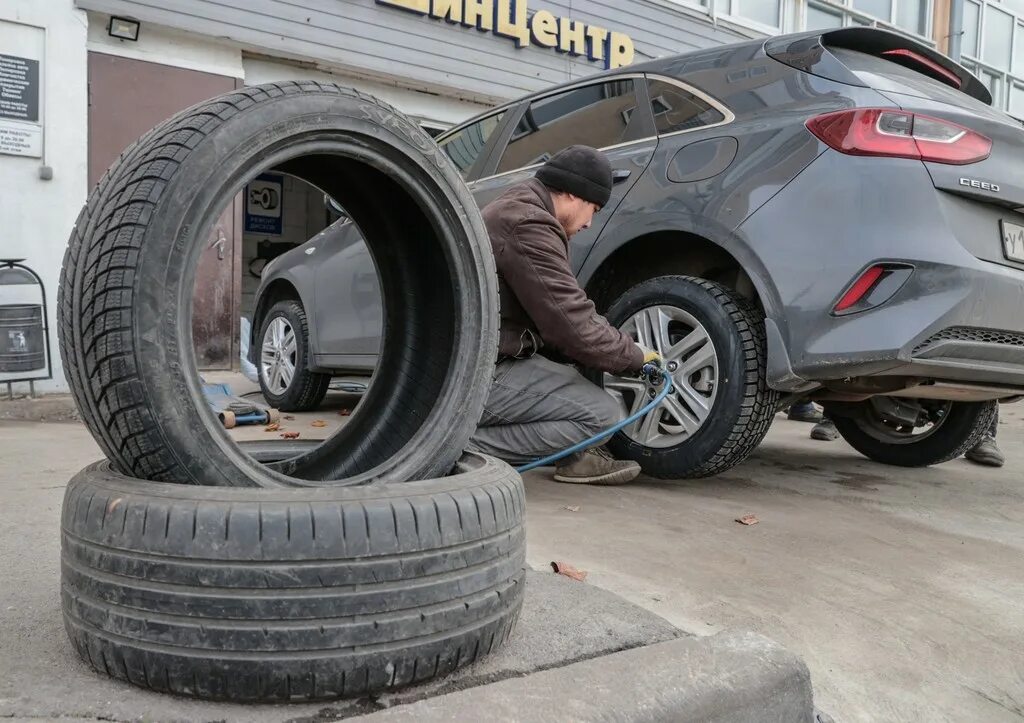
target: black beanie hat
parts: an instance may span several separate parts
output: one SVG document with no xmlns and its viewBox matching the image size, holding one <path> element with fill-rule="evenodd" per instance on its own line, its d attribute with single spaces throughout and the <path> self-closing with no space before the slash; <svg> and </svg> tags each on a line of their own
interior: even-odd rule
<svg viewBox="0 0 1024 723">
<path fill-rule="evenodd" d="M 558 152 L 547 161 L 536 173 L 536 178 L 550 188 L 571 194 L 602 207 L 606 205 L 610 197 L 613 182 L 611 165 L 603 154 L 591 147 L 582 145 L 572 145 Z"/>
</svg>

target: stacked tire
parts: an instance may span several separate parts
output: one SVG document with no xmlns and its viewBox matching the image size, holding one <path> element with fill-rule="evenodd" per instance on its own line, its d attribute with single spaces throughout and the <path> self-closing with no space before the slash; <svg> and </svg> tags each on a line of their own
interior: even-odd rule
<svg viewBox="0 0 1024 723">
<path fill-rule="evenodd" d="M 169 119 L 125 150 L 90 196 L 72 235 L 61 273 L 59 340 L 65 371 L 83 418 L 109 459 L 82 470 L 67 487 L 62 516 L 62 596 L 66 629 L 81 658 L 98 671 L 146 688 L 206 698 L 252 702 L 323 699 L 365 695 L 441 676 L 494 650 L 510 636 L 522 604 L 525 548 L 523 482 L 511 468 L 496 460 L 462 452 L 480 414 L 492 373 L 497 334 L 497 287 L 490 247 L 476 205 L 453 165 L 426 134 L 388 105 L 353 91 L 322 83 L 282 83 L 248 88 L 204 102 Z M 297 176 L 341 200 L 367 238 L 387 304 L 381 367 L 358 412 L 340 432 L 322 444 L 290 442 L 238 445 L 229 439 L 203 401 L 192 347 L 191 304 L 197 262 L 217 217 L 249 180 L 270 168 Z"/>
</svg>

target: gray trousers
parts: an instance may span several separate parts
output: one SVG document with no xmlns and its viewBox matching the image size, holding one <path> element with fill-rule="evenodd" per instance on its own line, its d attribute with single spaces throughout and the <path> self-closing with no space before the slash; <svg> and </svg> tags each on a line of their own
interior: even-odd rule
<svg viewBox="0 0 1024 723">
<path fill-rule="evenodd" d="M 517 465 L 560 451 L 602 431 L 623 419 L 625 415 L 619 402 L 570 366 L 555 363 L 539 355 L 526 359 L 506 360 L 498 364 L 481 421 L 469 444 L 470 449 L 487 454 Z"/>
</svg>

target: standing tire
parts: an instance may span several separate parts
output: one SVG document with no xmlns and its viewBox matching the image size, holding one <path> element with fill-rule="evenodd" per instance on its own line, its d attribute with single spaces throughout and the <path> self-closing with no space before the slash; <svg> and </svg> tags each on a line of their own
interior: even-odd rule
<svg viewBox="0 0 1024 723">
<path fill-rule="evenodd" d="M 499 647 L 509 637 L 520 611 L 524 590 L 524 494 L 521 478 L 503 462 L 467 454 L 454 474 L 441 479 L 350 488 L 251 490 L 160 484 L 124 477 L 104 462 L 85 468 L 68 485 L 62 511 L 62 597 L 65 628 L 81 658 L 99 672 L 156 691 L 240 702 L 295 701 L 358 696 L 418 683 L 450 673 Z"/>
<path fill-rule="evenodd" d="M 358 92 L 317 82 L 287 82 L 246 88 L 199 104 L 161 124 L 124 152 L 90 196 L 74 228 L 63 265 L 59 296 L 59 342 L 69 384 L 88 427 L 117 470 L 145 479 L 223 486 L 315 486 L 432 478 L 449 472 L 478 422 L 492 375 L 497 336 L 497 281 L 491 249 L 476 203 L 451 161 L 422 130 L 392 108 Z M 372 385 L 358 411 L 340 432 L 309 453 L 265 467 L 244 455 L 221 430 L 202 399 L 191 334 L 192 297 L 197 262 L 218 216 L 250 179 L 271 168 L 303 179 L 342 202 L 364 235 L 378 270 L 386 312 L 378 375 L 388 383 Z"/>
<path fill-rule="evenodd" d="M 962 456 L 978 444 L 989 429 L 998 409 L 997 402 L 948 402 L 941 406 L 943 411 L 939 423 L 933 423 L 923 431 L 901 426 L 885 419 L 870 399 L 865 402 L 826 407 L 826 410 L 843 439 L 862 455 L 874 461 L 889 465 L 905 467 L 924 467 L 942 463 Z"/>
<path fill-rule="evenodd" d="M 267 313 L 261 325 L 258 353 L 258 375 L 261 392 L 268 403 L 279 410 L 287 412 L 314 410 L 322 403 L 333 377 L 329 374 L 310 371 L 311 357 L 308 325 L 304 308 L 300 302 L 295 300 L 283 300 L 276 303 Z"/>
<path fill-rule="evenodd" d="M 612 438 L 609 445 L 618 458 L 637 460 L 646 474 L 661 478 L 695 478 L 721 473 L 746 459 L 766 435 L 776 410 L 777 395 L 766 383 L 766 348 L 763 315 L 749 300 L 721 284 L 694 277 L 668 276 L 649 280 L 630 289 L 608 310 L 608 321 L 663 355 L 676 387 L 662 405 Z M 601 380 L 607 390 L 622 400 L 627 413 L 638 411 L 656 391 L 638 379 L 605 375 Z"/>
</svg>

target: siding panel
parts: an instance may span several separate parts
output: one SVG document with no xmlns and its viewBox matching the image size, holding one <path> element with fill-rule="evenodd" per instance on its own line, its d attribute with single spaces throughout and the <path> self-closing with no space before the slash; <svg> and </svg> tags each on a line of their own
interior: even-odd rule
<svg viewBox="0 0 1024 723">
<path fill-rule="evenodd" d="M 513 98 L 555 83 L 603 70 L 603 64 L 541 48 L 516 48 L 512 40 L 377 4 L 372 0 L 176 0 L 172 5 L 161 0 L 75 0 L 78 8 L 135 17 L 142 21 L 227 40 L 263 54 L 313 61 L 374 76 L 397 77 L 403 85 L 488 102 Z M 556 14 L 629 34 L 635 43 L 638 61 L 742 39 L 739 34 L 679 10 L 648 0 L 623 1 L 607 0 L 530 0 L 529 10 L 547 9 Z"/>
</svg>

